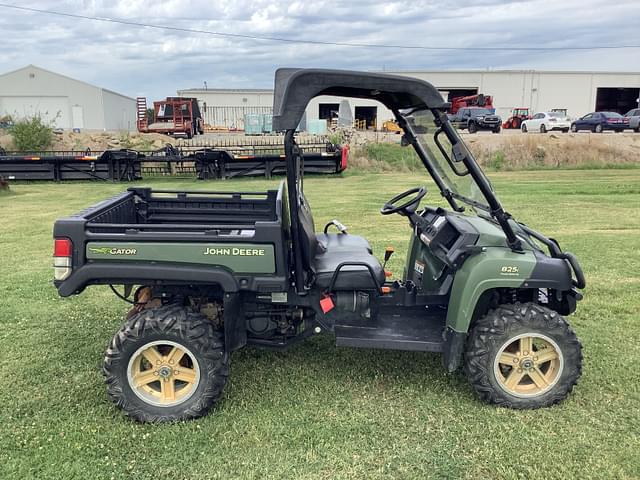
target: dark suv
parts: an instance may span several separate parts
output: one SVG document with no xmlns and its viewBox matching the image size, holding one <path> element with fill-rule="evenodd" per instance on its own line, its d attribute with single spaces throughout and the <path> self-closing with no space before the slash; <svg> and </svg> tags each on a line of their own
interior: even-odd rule
<svg viewBox="0 0 640 480">
<path fill-rule="evenodd" d="M 501 118 L 491 110 L 485 108 L 475 107 L 470 108 L 462 108 L 458 110 L 456 114 L 452 116 L 450 120 L 458 129 L 467 129 L 471 133 L 475 133 L 479 130 L 490 130 L 494 133 L 499 133 L 501 129 Z"/>
</svg>

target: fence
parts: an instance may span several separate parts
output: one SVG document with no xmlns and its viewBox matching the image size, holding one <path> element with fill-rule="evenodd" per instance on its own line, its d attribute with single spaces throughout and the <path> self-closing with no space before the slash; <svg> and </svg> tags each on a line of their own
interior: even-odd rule
<svg viewBox="0 0 640 480">
<path fill-rule="evenodd" d="M 232 106 L 207 106 L 204 110 L 203 114 L 205 123 L 214 129 L 241 130 L 245 129 L 244 121 L 245 115 L 271 115 L 274 109 L 269 106 L 248 106 L 244 107 Z"/>
</svg>

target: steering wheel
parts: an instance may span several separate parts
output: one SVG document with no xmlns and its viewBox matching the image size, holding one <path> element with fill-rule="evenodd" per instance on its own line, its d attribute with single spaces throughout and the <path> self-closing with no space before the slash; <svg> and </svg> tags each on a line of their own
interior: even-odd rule
<svg viewBox="0 0 640 480">
<path fill-rule="evenodd" d="M 413 188 L 402 193 L 393 198 L 384 204 L 380 211 L 381 215 L 387 215 L 400 212 L 409 213 L 413 213 L 415 209 L 423 197 L 427 194 L 427 190 L 425 186 Z M 407 198 L 408 197 L 412 197 L 404 203 L 396 207 L 396 203 Z"/>
</svg>

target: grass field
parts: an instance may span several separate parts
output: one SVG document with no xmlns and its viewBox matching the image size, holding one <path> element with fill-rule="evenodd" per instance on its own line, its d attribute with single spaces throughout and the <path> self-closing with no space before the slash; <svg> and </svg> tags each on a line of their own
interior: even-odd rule
<svg viewBox="0 0 640 480">
<path fill-rule="evenodd" d="M 84 183 L 59 185 L 40 183 L 12 185 L 13 195 L 0 196 L 0 251 L 4 269 L 0 277 L 0 478 L 122 479 L 299 478 L 328 479 L 445 478 L 639 478 L 640 468 L 640 170 L 504 172 L 490 176 L 507 209 L 520 220 L 553 237 L 579 256 L 589 281 L 584 300 L 570 320 L 584 344 L 585 365 L 582 380 L 567 401 L 555 408 L 533 411 L 513 411 L 486 406 L 477 401 L 462 374 L 446 375 L 438 355 L 336 348 L 328 336 L 320 336 L 281 354 L 248 348 L 232 355 L 231 378 L 220 406 L 203 419 L 186 423 L 155 426 L 132 423 L 109 403 L 102 380 L 101 365 L 104 349 L 128 308 L 104 287 L 92 287 L 80 296 L 60 300 L 51 284 L 51 225 L 57 217 L 70 214 L 123 189 L 123 185 Z M 378 255 L 388 243 L 397 247 L 390 269 L 400 275 L 410 229 L 402 217 L 383 218 L 377 212 L 383 201 L 412 186 L 428 181 L 419 173 L 307 177 L 305 187 L 319 225 L 338 217 L 353 231 L 369 237 Z M 215 189 L 263 189 L 277 181 L 240 180 L 215 183 Z M 170 180 L 145 183 L 178 188 L 213 188 L 213 184 Z M 439 204 L 440 195 L 432 189 L 425 201 Z"/>
</svg>

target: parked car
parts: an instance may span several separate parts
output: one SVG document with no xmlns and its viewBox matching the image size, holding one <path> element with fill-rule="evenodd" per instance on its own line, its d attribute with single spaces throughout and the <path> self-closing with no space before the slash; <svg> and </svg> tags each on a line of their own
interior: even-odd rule
<svg viewBox="0 0 640 480">
<path fill-rule="evenodd" d="M 580 130 L 589 130 L 596 133 L 601 133 L 605 130 L 610 130 L 618 132 L 621 132 L 629 127 L 629 120 L 616 112 L 592 112 L 573 122 L 570 128 L 572 132 L 577 132 Z"/>
<path fill-rule="evenodd" d="M 491 110 L 486 108 L 472 107 L 468 108 L 460 108 L 455 115 L 450 116 L 450 120 L 455 127 L 462 130 L 467 129 L 471 133 L 475 133 L 479 130 L 490 130 L 494 133 L 499 133 L 501 129 L 501 118 Z"/>
<path fill-rule="evenodd" d="M 541 112 L 534 114 L 530 119 L 522 121 L 521 128 L 522 132 L 524 133 L 532 131 L 538 131 L 545 134 L 548 131 L 559 130 L 565 133 L 568 132 L 571 126 L 571 120 L 566 116 L 559 112 Z"/>
<path fill-rule="evenodd" d="M 640 133 L 640 108 L 636 108 L 631 110 L 625 114 L 624 118 L 628 119 L 629 124 L 629 128 L 633 129 L 635 133 Z"/>
</svg>

